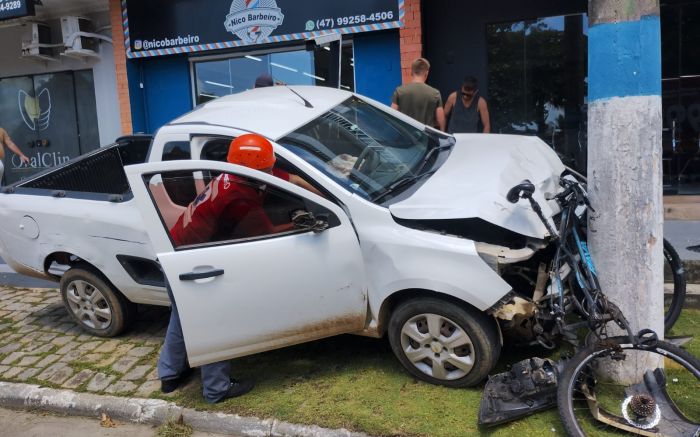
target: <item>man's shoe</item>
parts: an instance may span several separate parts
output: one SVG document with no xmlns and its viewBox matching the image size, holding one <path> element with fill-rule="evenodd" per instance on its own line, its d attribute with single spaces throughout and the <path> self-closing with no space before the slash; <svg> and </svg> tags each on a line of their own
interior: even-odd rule
<svg viewBox="0 0 700 437">
<path fill-rule="evenodd" d="M 165 380 L 161 380 L 161 392 L 166 393 L 170 393 L 174 391 L 188 379 L 193 372 L 193 369 L 188 367 L 184 372 L 174 378 L 170 378 Z"/>
<path fill-rule="evenodd" d="M 216 401 L 216 403 L 223 401 L 230 398 L 233 398 L 244 395 L 252 390 L 254 386 L 254 382 L 251 380 L 238 380 L 232 379 L 229 386 L 227 393 L 223 397 Z"/>
</svg>

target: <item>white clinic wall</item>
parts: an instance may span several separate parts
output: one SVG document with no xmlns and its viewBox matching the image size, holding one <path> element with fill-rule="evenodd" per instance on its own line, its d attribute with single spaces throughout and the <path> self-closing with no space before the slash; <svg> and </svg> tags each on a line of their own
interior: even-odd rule
<svg viewBox="0 0 700 437">
<path fill-rule="evenodd" d="M 112 44 L 105 41 L 101 42 L 99 48 L 99 59 L 78 60 L 59 55 L 56 61 L 36 62 L 21 59 L 21 52 L 22 36 L 26 28 L 18 24 L 10 24 L 4 26 L 0 25 L 0 78 L 65 71 L 92 69 L 95 87 L 96 107 L 100 140 L 100 145 L 110 144 L 121 135 L 120 116 L 116 80 L 115 64 Z M 110 25 L 108 12 L 82 15 L 92 20 L 96 29 Z M 59 19 L 43 20 L 52 28 L 52 43 L 60 43 L 62 39 Z M 111 37 L 111 28 L 100 32 Z"/>
</svg>

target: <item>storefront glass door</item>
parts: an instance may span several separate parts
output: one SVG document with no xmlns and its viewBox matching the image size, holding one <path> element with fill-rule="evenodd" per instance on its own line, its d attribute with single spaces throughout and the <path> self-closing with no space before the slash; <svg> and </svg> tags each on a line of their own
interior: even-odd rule
<svg viewBox="0 0 700 437">
<path fill-rule="evenodd" d="M 244 91 L 254 88 L 256 79 L 264 75 L 271 75 L 275 84 L 327 86 L 329 79 L 329 70 L 331 52 L 320 47 L 315 50 L 296 50 L 259 54 L 236 55 L 225 59 L 194 61 L 195 83 L 195 94 L 196 104 L 200 104 L 215 98 Z M 354 91 L 354 62 L 352 48 L 352 44 L 345 44 L 342 49 L 341 62 L 341 88 Z"/>
<path fill-rule="evenodd" d="M 489 56 L 489 79 L 490 109 L 493 132 L 538 135 L 559 153 L 567 164 L 585 173 L 587 142 L 586 108 L 587 82 L 587 15 L 581 14 L 487 25 L 486 31 Z M 663 151 L 664 193 L 669 194 L 700 194 L 700 58 L 697 54 L 700 43 L 700 1 L 666 1 L 661 4 L 663 129 L 662 138 Z"/>
<path fill-rule="evenodd" d="M 700 2 L 680 4 L 666 4 L 661 7 L 663 96 L 663 133 L 664 191 L 668 194 L 700 194 L 700 57 L 697 50 L 700 45 Z"/>
<path fill-rule="evenodd" d="M 3 163 L 5 167 L 4 184 L 9 184 L 27 177 L 41 170 L 62 164 L 79 155 L 99 146 L 99 136 L 97 127 L 94 88 L 91 71 L 53 73 L 42 75 L 0 79 L 0 126 L 6 129 L 13 141 L 30 159 L 29 165 L 21 164 L 18 156 L 6 149 Z M 80 80 L 75 80 L 76 73 Z"/>
<path fill-rule="evenodd" d="M 487 25 L 487 32 L 490 108 L 492 132 L 537 135 L 554 148 L 568 165 L 585 170 L 586 103 L 587 49 L 587 17 L 583 14 L 578 14 Z"/>
</svg>

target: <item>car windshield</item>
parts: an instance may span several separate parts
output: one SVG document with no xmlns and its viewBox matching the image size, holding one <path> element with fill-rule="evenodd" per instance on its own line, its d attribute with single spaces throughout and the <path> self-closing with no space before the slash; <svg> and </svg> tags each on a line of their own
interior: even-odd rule
<svg viewBox="0 0 700 437">
<path fill-rule="evenodd" d="M 352 97 L 316 119 L 280 140 L 281 144 L 349 190 L 369 200 L 384 198 L 420 179 L 437 157 L 438 153 L 432 153 L 433 149 L 439 150 L 452 144 L 453 139 L 428 129 L 422 130 L 402 121 L 356 97 Z"/>
</svg>

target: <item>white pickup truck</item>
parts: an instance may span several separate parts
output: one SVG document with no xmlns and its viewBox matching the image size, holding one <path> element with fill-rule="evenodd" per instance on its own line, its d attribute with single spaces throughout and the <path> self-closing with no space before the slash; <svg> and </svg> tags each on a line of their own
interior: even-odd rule
<svg viewBox="0 0 700 437">
<path fill-rule="evenodd" d="M 491 135 L 444 135 L 380 104 L 352 93 L 326 88 L 281 86 L 254 90 L 214 100 L 162 127 L 154 137 L 134 136 L 4 189 L 0 199 L 2 257 L 19 273 L 60 282 L 64 304 L 77 322 L 94 335 L 113 336 L 125 329 L 139 304 L 167 305 L 163 271 L 168 278 L 179 306 L 190 365 L 199 365 L 343 333 L 355 333 L 377 337 L 388 336 L 394 352 L 409 372 L 425 381 L 451 386 L 468 386 L 481 382 L 498 359 L 502 343 L 501 328 L 494 314 L 516 296 L 532 297 L 543 260 L 548 256 L 547 229 L 524 201 L 513 205 L 506 200 L 507 190 L 528 178 L 548 218 L 559 212 L 548 199 L 561 190 L 559 180 L 566 169 L 553 151 L 535 137 Z M 264 193 L 266 213 L 274 223 L 289 223 L 292 212 L 307 217 L 291 230 L 269 235 L 247 235 L 231 224 L 231 234 L 178 248 L 169 232 L 187 206 L 201 194 L 211 179 L 224 172 Z M 322 196 L 280 178 L 224 162 L 231 139 L 253 131 L 273 141 L 278 167 L 314 186 Z"/>
</svg>

